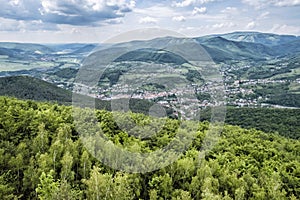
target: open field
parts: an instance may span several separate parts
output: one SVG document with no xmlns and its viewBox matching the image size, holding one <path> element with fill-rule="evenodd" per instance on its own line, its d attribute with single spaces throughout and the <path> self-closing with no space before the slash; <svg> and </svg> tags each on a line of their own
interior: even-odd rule
<svg viewBox="0 0 300 200">
<path fill-rule="evenodd" d="M 58 63 L 46 61 L 45 62 L 39 61 L 34 62 L 22 61 L 16 61 L 12 62 L 5 59 L 0 59 L 0 71 L 14 71 L 27 70 L 39 68 L 49 68 L 54 67 L 58 65 Z"/>
</svg>

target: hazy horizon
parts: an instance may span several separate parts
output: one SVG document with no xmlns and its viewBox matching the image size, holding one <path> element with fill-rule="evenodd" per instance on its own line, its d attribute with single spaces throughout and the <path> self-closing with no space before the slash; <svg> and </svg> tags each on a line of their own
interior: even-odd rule
<svg viewBox="0 0 300 200">
<path fill-rule="evenodd" d="M 54 45 L 73 44 L 106 44 L 102 42 L 100 42 L 93 41 L 87 42 L 82 41 L 76 42 L 77 41 L 71 42 L 37 42 L 11 41 L 5 41 L 0 39 L 0 43 L 14 43 L 33 44 L 50 45 Z M 236 31 L 228 32 L 224 33 L 220 33 L 208 34 L 199 36 L 189 37 L 183 37 L 185 38 L 199 38 L 209 36 L 213 36 L 230 34 L 239 33 L 254 33 L 269 34 L 285 36 L 291 36 L 300 37 L 300 35 L 292 34 L 281 34 L 269 32 L 251 31 L 242 31 L 238 30 Z M 138 41 L 143 41 L 155 39 L 160 38 L 170 37 L 179 38 L 183 38 L 181 37 L 179 37 L 168 35 L 164 36 L 160 36 L 151 38 L 140 39 L 126 40 L 119 43 L 125 42 Z M 117 43 L 119 42 L 114 42 Z M 105 43 L 108 44 L 110 43 Z"/>
</svg>

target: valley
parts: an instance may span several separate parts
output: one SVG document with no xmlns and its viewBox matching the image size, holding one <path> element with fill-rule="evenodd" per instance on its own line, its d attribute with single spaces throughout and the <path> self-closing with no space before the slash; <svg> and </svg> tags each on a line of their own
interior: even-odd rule
<svg viewBox="0 0 300 200">
<path fill-rule="evenodd" d="M 187 39 L 166 37 L 149 40 L 107 45 L 85 44 L 34 44 L 0 43 L 0 198 L 9 199 L 168 199 L 176 200 L 207 199 L 273 199 L 294 200 L 300 197 L 299 161 L 300 117 L 300 56 L 299 37 L 249 32 L 237 32 L 228 34 L 206 36 L 193 39 L 208 53 L 196 62 L 188 58 L 192 51 L 188 48 L 180 56 L 166 49 L 144 48 L 137 48 L 119 56 L 108 63 L 103 61 L 122 48 L 129 48 L 136 45 L 151 47 L 157 44 L 170 45 L 184 43 Z"/>
<path fill-rule="evenodd" d="M 248 32 L 242 33 L 237 32 L 229 34 L 206 36 L 194 39 L 208 52 L 212 60 L 211 64 L 218 68 L 221 74 L 214 74 L 223 78 L 223 86 L 226 93 L 228 105 L 238 107 L 275 107 L 296 108 L 300 107 L 300 87 L 298 87 L 300 80 L 300 47 L 296 44 L 300 41 L 299 37 Z M 204 78 L 200 68 L 194 67 L 187 61 L 171 52 L 158 51 L 154 49 L 141 49 L 124 54 L 108 66 L 104 66 L 103 77 L 99 80 L 99 84 L 84 90 L 84 94 L 103 100 L 108 100 L 131 97 L 139 99 L 148 99 L 171 107 L 170 102 L 179 94 L 183 94 L 187 90 L 186 83 L 169 87 L 161 86 L 167 83 L 185 79 L 189 82 L 190 90 L 194 90 L 194 95 L 202 107 L 214 106 L 210 96 L 214 83 L 208 80 L 213 77 Z M 100 45 L 88 44 L 44 45 L 36 46 L 29 44 L 14 44 L 0 43 L 1 50 L 0 77 L 25 75 L 44 80 L 73 92 L 77 74 L 84 61 L 93 50 L 101 49 Z M 132 87 L 135 79 L 143 76 L 147 78 L 156 77 L 155 82 L 162 82 L 155 86 L 136 88 Z M 139 45 L 157 43 L 157 42 L 169 44 L 179 39 L 166 37 L 138 43 Z M 130 42 L 111 46 L 111 48 L 124 47 L 135 44 Z M 130 84 L 123 82 L 128 80 Z M 148 74 L 148 77 L 141 74 Z M 285 48 L 283 52 L 279 50 Z M 22 60 L 18 57 L 22 55 Z"/>
</svg>

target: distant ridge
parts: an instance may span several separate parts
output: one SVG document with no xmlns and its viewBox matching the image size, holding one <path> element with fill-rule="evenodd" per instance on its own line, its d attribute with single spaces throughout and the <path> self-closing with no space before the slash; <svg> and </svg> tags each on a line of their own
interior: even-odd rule
<svg viewBox="0 0 300 200">
<path fill-rule="evenodd" d="M 291 35 L 279 35 L 270 33 L 252 32 L 235 32 L 231 33 L 210 35 L 192 38 L 193 39 L 204 47 L 214 61 L 219 62 L 231 60 L 238 60 L 261 61 L 272 59 L 277 57 L 292 56 L 300 53 L 300 37 Z M 126 42 L 103 47 L 112 50 L 115 48 L 121 48 L 140 47 L 140 49 L 147 47 L 152 48 L 171 45 L 175 45 L 178 43 L 183 43 L 186 41 L 192 41 L 188 38 L 161 37 L 163 38 L 157 38 L 145 41 L 136 41 Z M 158 56 L 154 51 L 151 57 Z M 136 50 L 139 54 L 144 52 Z M 187 49 L 187 54 L 189 54 L 190 49 Z"/>
<path fill-rule="evenodd" d="M 299 36 L 291 35 L 280 35 L 272 33 L 252 32 L 232 32 L 234 33 L 229 33 L 218 35 L 226 39 L 234 41 L 243 42 L 259 43 L 265 45 L 270 46 L 274 46 L 283 44 L 291 42 L 297 40 L 299 40 L 300 38 Z"/>
<path fill-rule="evenodd" d="M 33 52 L 38 51 L 42 53 L 47 54 L 53 53 L 53 50 L 50 48 L 44 45 L 35 43 L 23 43 L 5 42 L 0 42 L 0 48 L 5 49 L 11 50 L 14 51 Z"/>
</svg>

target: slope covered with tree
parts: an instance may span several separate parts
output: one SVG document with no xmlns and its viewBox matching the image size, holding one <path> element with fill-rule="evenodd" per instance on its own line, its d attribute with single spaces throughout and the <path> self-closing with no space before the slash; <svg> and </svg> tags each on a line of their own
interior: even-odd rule
<svg viewBox="0 0 300 200">
<path fill-rule="evenodd" d="M 298 139 L 300 138 L 300 124 L 298 123 L 300 120 L 300 109 L 279 109 L 257 108 L 236 108 L 228 107 L 227 109 L 226 124 L 237 125 L 246 128 L 254 128 L 269 133 L 276 132 L 283 136 Z M 20 76 L 10 77 L 0 78 L 0 95 L 15 97 L 23 99 L 42 101 L 51 101 L 63 104 L 71 104 L 72 100 L 72 94 L 70 91 L 59 88 L 49 83 L 32 77 Z M 147 115 L 149 114 L 149 110 L 154 104 L 154 102 L 140 99 L 132 99 L 129 101 L 131 110 L 136 113 L 142 113 Z M 82 95 L 81 97 L 86 99 L 86 101 L 95 101 L 96 108 L 111 111 L 111 101 L 107 101 L 96 99 Z M 201 113 L 200 119 L 201 121 L 210 120 L 211 113 L 208 108 Z M 172 109 L 167 109 L 167 113 L 170 117 L 174 117 Z"/>
<path fill-rule="evenodd" d="M 44 101 L 42 102 L 48 101 L 66 105 L 70 105 L 72 102 L 72 92 L 58 87 L 53 84 L 47 82 L 36 78 L 25 76 L 14 76 L 10 77 L 0 77 L 0 96 L 4 96 L 13 97 L 25 100 Z M 146 100 L 138 99 L 132 99 L 129 101 L 131 110 L 137 113 L 141 113 L 148 114 L 149 109 L 154 103 L 150 101 Z M 103 109 L 111 111 L 111 101 L 102 100 L 83 95 L 76 95 L 81 98 L 83 102 L 88 102 L 95 101 L 95 107 L 98 109 Z"/>
<path fill-rule="evenodd" d="M 0 95 L 12 96 L 18 98 L 25 99 L 29 99 L 41 101 L 46 101 L 67 102 L 71 102 L 72 96 L 71 92 L 58 87 L 50 83 L 41 80 L 36 78 L 24 76 L 14 76 L 12 77 L 4 77 L 0 78 Z"/>
<path fill-rule="evenodd" d="M 12 199 L 16 198 L 27 199 L 144 199 L 210 199 L 263 199 L 294 200 L 300 198 L 300 141 L 289 139 L 276 135 L 268 134 L 255 130 L 247 130 L 234 126 L 225 126 L 217 144 L 212 150 L 207 153 L 204 159 L 199 159 L 199 153 L 205 136 L 209 127 L 207 122 L 190 124 L 198 127 L 196 137 L 189 149 L 174 163 L 164 168 L 144 174 L 131 174 L 115 170 L 104 165 L 92 157 L 80 141 L 72 116 L 72 108 L 48 103 L 39 103 L 32 101 L 23 101 L 0 96 L 0 195 L 2 199 Z M 107 111 L 96 111 L 96 115 L 107 136 L 118 146 L 138 152 L 151 152 L 166 145 L 173 137 L 178 121 L 168 119 L 164 128 L 156 137 L 145 140 L 138 139 L 119 129 L 114 122 L 112 113 Z M 122 115 L 125 119 L 129 117 L 133 118 L 143 124 L 150 118 L 140 114 L 127 113 Z"/>
<path fill-rule="evenodd" d="M 296 139 L 300 139 L 300 109 L 286 109 L 264 108 L 240 108 L 228 107 L 226 111 L 226 116 L 225 123 L 232 125 L 237 125 L 249 129 L 254 128 L 263 131 L 267 133 L 277 133 L 285 137 Z M 211 109 L 204 109 L 200 116 L 200 121 L 209 121 L 211 116 Z"/>
</svg>

